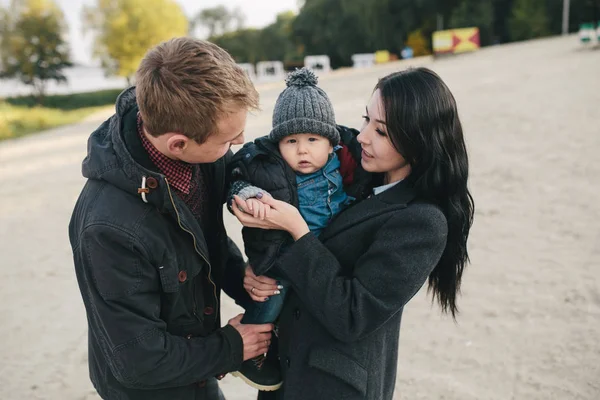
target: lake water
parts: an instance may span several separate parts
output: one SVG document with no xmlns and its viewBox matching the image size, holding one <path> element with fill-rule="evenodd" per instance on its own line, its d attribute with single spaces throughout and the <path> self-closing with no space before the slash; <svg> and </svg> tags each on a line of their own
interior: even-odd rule
<svg viewBox="0 0 600 400">
<path fill-rule="evenodd" d="M 66 94 L 101 90 L 106 89 L 115 89 L 128 87 L 125 78 L 115 77 L 106 77 L 103 70 L 99 67 L 79 66 L 75 66 L 64 70 L 64 72 L 67 78 L 67 82 L 59 84 L 53 81 L 48 82 L 47 90 L 47 94 Z M 0 80 L 0 97 L 7 97 L 32 94 L 32 87 L 23 84 L 16 80 Z"/>
</svg>

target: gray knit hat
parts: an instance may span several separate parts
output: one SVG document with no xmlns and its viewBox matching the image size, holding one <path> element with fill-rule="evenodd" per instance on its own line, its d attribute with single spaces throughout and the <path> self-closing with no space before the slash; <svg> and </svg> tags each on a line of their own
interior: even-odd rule
<svg viewBox="0 0 600 400">
<path fill-rule="evenodd" d="M 333 146 L 339 145 L 340 137 L 336 125 L 333 107 L 326 93 L 316 85 L 318 80 L 317 76 L 310 70 L 304 67 L 289 74 L 286 80 L 287 87 L 279 96 L 274 107 L 273 118 L 273 128 L 270 135 L 271 140 L 278 142 L 283 138 L 289 135 L 301 133 L 311 133 L 320 135 L 330 140 Z"/>
</svg>

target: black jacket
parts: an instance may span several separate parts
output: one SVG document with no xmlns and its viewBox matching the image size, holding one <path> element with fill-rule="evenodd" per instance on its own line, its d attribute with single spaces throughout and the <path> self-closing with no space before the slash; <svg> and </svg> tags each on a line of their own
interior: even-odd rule
<svg viewBox="0 0 600 400">
<path fill-rule="evenodd" d="M 248 299 L 242 288 L 244 262 L 239 250 L 227 236 L 223 225 L 222 212 L 226 183 L 226 158 L 202 166 L 213 196 L 209 205 L 214 209 L 211 232 L 203 232 L 198 221 L 185 204 L 170 188 L 165 177 L 156 170 L 142 146 L 137 133 L 135 91 L 131 88 L 122 93 L 117 100 L 115 115 L 101 125 L 88 140 L 88 154 L 83 163 L 83 175 L 88 179 L 75 206 L 69 228 L 69 232 L 78 282 L 87 313 L 90 378 L 99 393 L 105 399 L 213 399 L 217 395 L 208 393 L 208 386 L 214 392 L 214 376 L 236 370 L 242 363 L 243 345 L 239 333 L 229 325 L 221 328 L 220 316 L 220 292 L 223 287 L 233 298 Z M 145 204 L 138 192 L 144 176 L 150 191 Z"/>
<path fill-rule="evenodd" d="M 228 168 L 229 181 L 231 182 L 228 204 L 232 204 L 232 197 L 239 190 L 249 185 L 265 190 L 277 199 L 298 207 L 298 197 L 296 179 L 296 174 L 281 156 L 277 144 L 266 136 L 257 139 L 253 142 L 247 143 L 233 156 Z M 259 275 L 265 274 L 273 265 L 283 246 L 292 242 L 291 236 L 286 231 L 270 230 L 243 227 L 242 233 L 246 254 L 255 273 Z M 367 197 L 372 178 L 370 174 L 364 171 L 360 165 L 361 155 L 361 147 L 356 138 L 358 131 L 342 126 L 338 126 L 341 138 L 342 149 L 338 150 L 338 156 L 342 164 L 341 171 L 345 181 L 344 189 L 348 195 L 360 199 Z"/>
<path fill-rule="evenodd" d="M 437 206 L 421 200 L 407 182 L 402 182 L 378 195 L 370 197 L 342 212 L 322 233 L 318 240 L 311 232 L 297 241 L 282 255 L 272 269 L 290 282 L 291 287 L 279 320 L 279 354 L 283 376 L 283 388 L 277 394 L 261 394 L 261 399 L 275 398 L 289 400 L 322 399 L 340 400 L 347 399 L 392 400 L 396 379 L 399 331 L 403 307 L 419 290 L 439 260 L 446 245 L 447 225 L 445 216 Z"/>
</svg>

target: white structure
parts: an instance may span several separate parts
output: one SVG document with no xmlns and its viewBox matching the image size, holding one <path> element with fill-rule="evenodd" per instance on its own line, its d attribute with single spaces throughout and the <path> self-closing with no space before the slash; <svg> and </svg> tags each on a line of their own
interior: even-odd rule
<svg viewBox="0 0 600 400">
<path fill-rule="evenodd" d="M 579 35 L 580 42 L 584 45 L 590 46 L 594 46 L 600 42 L 600 22 L 596 27 L 594 22 L 584 23 L 580 24 Z"/>
<path fill-rule="evenodd" d="M 262 62 L 258 62 L 256 66 L 258 80 L 263 81 L 279 81 L 285 79 L 285 73 L 284 69 L 283 62 L 279 61 L 264 61 Z"/>
<path fill-rule="evenodd" d="M 326 73 L 331 71 L 330 62 L 329 56 L 325 55 L 319 55 L 315 56 L 306 56 L 304 59 L 304 66 L 318 73 Z"/>
<path fill-rule="evenodd" d="M 258 80 L 263 81 L 282 81 L 285 77 L 285 71 L 283 68 L 283 63 L 280 61 L 262 61 L 256 64 L 256 73 Z"/>
<path fill-rule="evenodd" d="M 353 68 L 365 68 L 372 67 L 375 63 L 375 54 L 373 53 L 363 53 L 361 54 L 355 54 L 351 56 L 351 58 L 353 62 Z"/>
<path fill-rule="evenodd" d="M 254 65 L 250 63 L 239 63 L 238 65 L 245 71 L 252 81 L 256 80 L 256 76 L 255 69 Z"/>
</svg>

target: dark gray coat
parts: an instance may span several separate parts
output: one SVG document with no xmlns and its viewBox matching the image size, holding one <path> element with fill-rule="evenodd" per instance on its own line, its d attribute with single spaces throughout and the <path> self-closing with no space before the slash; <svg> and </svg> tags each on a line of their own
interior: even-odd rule
<svg viewBox="0 0 600 400">
<path fill-rule="evenodd" d="M 444 215 L 437 206 L 420 201 L 407 183 L 402 182 L 385 192 L 362 201 L 342 213 L 323 231 L 320 240 L 310 233 L 293 244 L 274 267 L 291 282 L 292 289 L 280 317 L 280 357 L 284 380 L 283 390 L 278 393 L 278 398 L 288 400 L 325 399 L 366 399 L 379 400 L 392 399 L 396 377 L 399 331 L 403 307 L 418 291 L 440 259 L 446 243 L 447 223 Z"/>
</svg>

